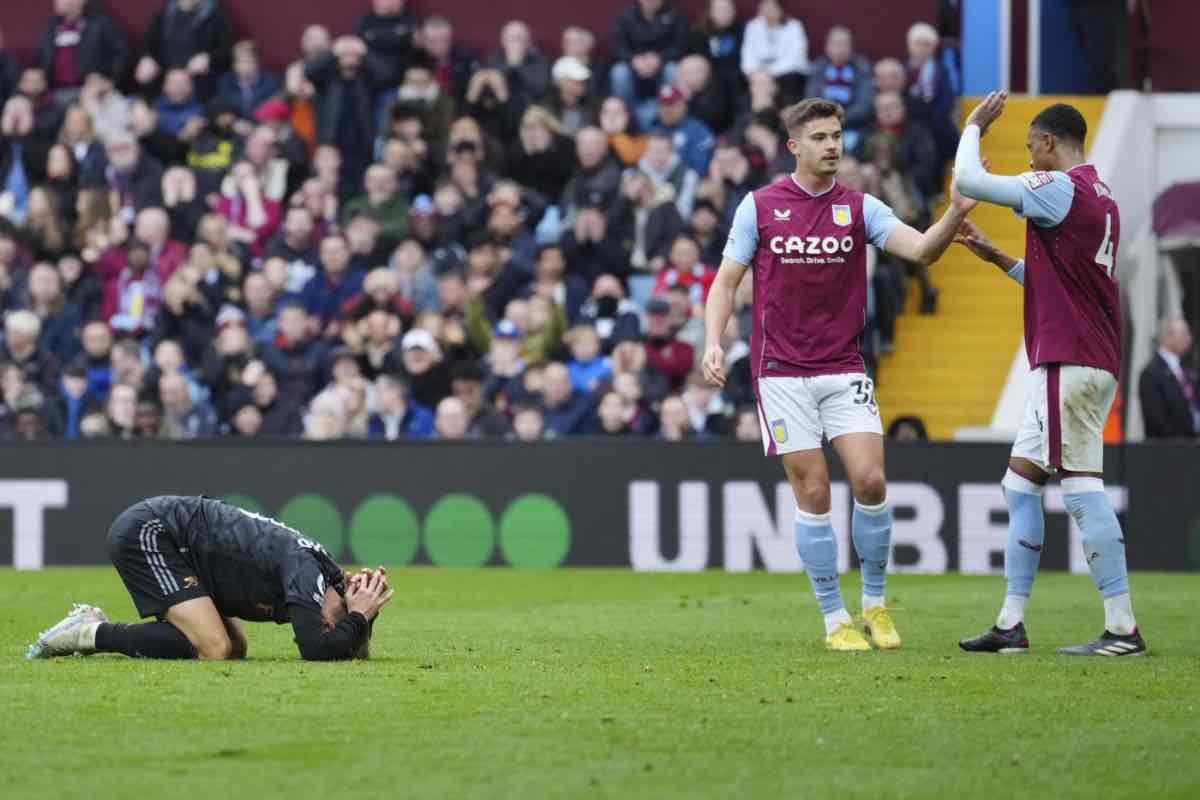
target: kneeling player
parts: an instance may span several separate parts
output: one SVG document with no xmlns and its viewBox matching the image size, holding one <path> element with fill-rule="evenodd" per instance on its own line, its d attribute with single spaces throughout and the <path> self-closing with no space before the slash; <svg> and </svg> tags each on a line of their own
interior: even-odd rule
<svg viewBox="0 0 1200 800">
<path fill-rule="evenodd" d="M 245 657 L 248 643 L 238 620 L 291 623 L 301 657 L 308 660 L 339 660 L 366 656 L 374 618 L 392 595 L 383 568 L 354 575 L 348 582 L 340 567 L 319 543 L 272 519 L 205 497 L 163 496 L 139 502 L 119 515 L 108 532 L 109 554 L 141 617 L 156 617 L 157 621 L 140 624 L 109 623 L 101 609 L 77 604 L 66 618 L 40 635 L 27 654 L 28 658 L 109 652 L 138 657 L 177 659 L 236 659 Z"/>
</svg>

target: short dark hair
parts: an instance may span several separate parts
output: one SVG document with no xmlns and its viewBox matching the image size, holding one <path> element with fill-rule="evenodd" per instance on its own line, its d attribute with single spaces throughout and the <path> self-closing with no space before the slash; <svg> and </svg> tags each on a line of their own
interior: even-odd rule
<svg viewBox="0 0 1200 800">
<path fill-rule="evenodd" d="M 473 361 L 459 361 L 452 366 L 450 372 L 450 379 L 452 384 L 458 381 L 466 381 L 478 383 L 483 383 L 485 377 L 482 369 L 479 364 Z"/>
<path fill-rule="evenodd" d="M 806 123 L 813 120 L 834 117 L 840 122 L 844 122 L 844 109 L 840 104 L 821 98 L 810 98 L 785 108 L 780 114 L 780 118 L 789 134 L 800 131 Z"/>
<path fill-rule="evenodd" d="M 1062 103 L 1057 103 L 1046 108 L 1036 115 L 1030 127 L 1073 142 L 1082 147 L 1086 139 L 1087 129 L 1087 124 L 1085 119 L 1078 109 L 1068 104 Z"/>
</svg>

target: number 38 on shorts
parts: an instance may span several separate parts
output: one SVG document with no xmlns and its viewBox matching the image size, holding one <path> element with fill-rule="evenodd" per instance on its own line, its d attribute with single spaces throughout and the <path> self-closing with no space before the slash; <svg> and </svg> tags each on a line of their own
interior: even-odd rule
<svg viewBox="0 0 1200 800">
<path fill-rule="evenodd" d="M 771 456 L 797 451 L 822 448 L 823 437 L 832 440 L 847 433 L 874 433 L 882 435 L 882 426 L 872 380 L 863 372 L 805 377 L 762 376 L 755 382 L 760 404 L 760 423 L 765 453 Z"/>
</svg>

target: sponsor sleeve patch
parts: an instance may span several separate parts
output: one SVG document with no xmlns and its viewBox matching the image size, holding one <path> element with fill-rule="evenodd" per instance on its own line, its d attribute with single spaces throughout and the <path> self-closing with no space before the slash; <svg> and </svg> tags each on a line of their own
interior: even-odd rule
<svg viewBox="0 0 1200 800">
<path fill-rule="evenodd" d="M 1024 173 L 1020 176 L 1030 190 L 1036 190 L 1053 182 L 1053 177 L 1051 173 L 1042 171 L 1030 172 Z"/>
</svg>

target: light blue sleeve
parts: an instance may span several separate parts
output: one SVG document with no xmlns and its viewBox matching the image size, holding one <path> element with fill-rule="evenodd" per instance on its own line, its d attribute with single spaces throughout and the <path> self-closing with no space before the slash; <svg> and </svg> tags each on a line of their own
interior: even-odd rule
<svg viewBox="0 0 1200 800">
<path fill-rule="evenodd" d="M 1024 285 L 1025 264 L 1024 260 L 1019 260 L 1007 273 L 1007 275 L 1020 285 Z"/>
<path fill-rule="evenodd" d="M 754 255 L 758 245 L 757 213 L 753 194 L 748 192 L 736 210 L 727 243 L 723 251 L 723 256 L 748 267 L 752 266 Z"/>
<path fill-rule="evenodd" d="M 864 194 L 863 201 L 863 215 L 868 241 L 881 250 L 894 229 L 901 224 L 891 208 L 870 194 Z"/>
<path fill-rule="evenodd" d="M 1061 223 L 1066 217 L 1072 205 L 1074 193 L 1074 185 L 1070 177 L 1063 172 L 1027 172 L 1019 176 L 1020 182 L 1021 206 L 1016 211 L 1017 215 L 1030 220 L 1040 227 L 1053 227 Z"/>
</svg>

